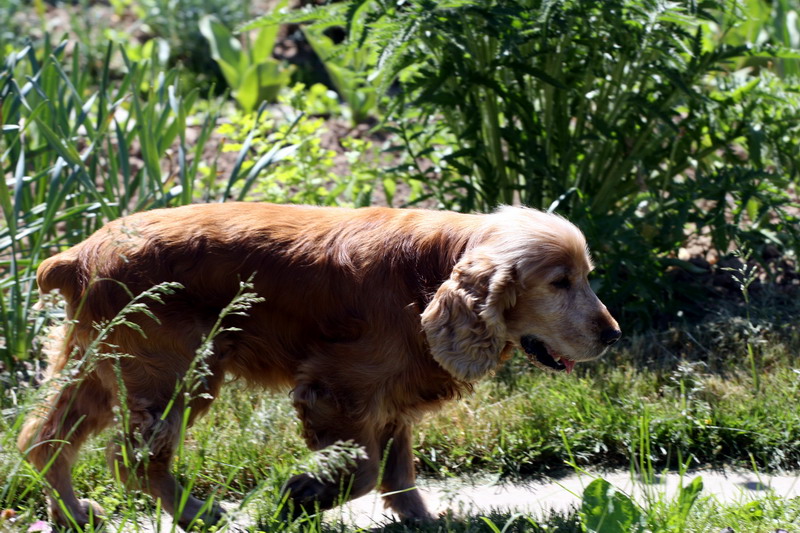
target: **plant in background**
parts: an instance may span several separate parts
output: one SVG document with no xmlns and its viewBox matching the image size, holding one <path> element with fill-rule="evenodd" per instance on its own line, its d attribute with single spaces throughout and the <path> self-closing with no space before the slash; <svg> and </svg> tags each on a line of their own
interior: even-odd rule
<svg viewBox="0 0 800 533">
<path fill-rule="evenodd" d="M 21 34 L 26 32 L 14 31 L 22 26 L 17 21 L 25 9 L 30 9 L 23 0 L 2 0 L 0 3 L 0 64 L 4 61 L 6 56 L 20 40 Z M 37 3 L 36 7 L 38 11 L 42 7 L 41 3 Z"/>
<path fill-rule="evenodd" d="M 800 33 L 798 26 L 800 11 L 800 3 L 796 0 L 739 0 L 738 5 L 740 11 L 736 13 L 737 23 L 726 27 L 719 37 L 724 42 L 735 45 L 752 44 L 759 48 L 764 48 L 772 52 L 758 57 L 749 58 L 742 62 L 742 66 L 750 66 L 758 68 L 771 68 L 783 78 L 797 78 L 800 74 Z M 709 30 L 719 29 L 710 25 Z"/>
<path fill-rule="evenodd" d="M 406 71 L 405 103 L 441 118 L 460 146 L 446 159 L 465 182 L 460 208 L 484 210 L 517 200 L 535 207 L 606 214 L 643 191 L 668 191 L 674 180 L 689 171 L 711 171 L 718 162 L 740 163 L 740 155 L 730 150 L 760 125 L 755 121 L 778 108 L 796 117 L 793 106 L 764 101 L 758 80 L 729 79 L 721 74 L 730 61 L 750 53 L 749 48 L 709 44 L 701 23 L 710 16 L 708 9 L 728 10 L 732 4 L 724 0 L 704 4 L 702 11 L 692 2 L 656 3 L 632 0 L 557 2 L 516 2 L 500 0 L 451 4 L 446 2 L 413 2 L 401 12 L 377 2 L 365 2 L 373 11 L 359 41 L 378 40 L 381 53 L 374 76 L 386 85 Z M 767 152 L 789 144 L 785 141 L 775 146 L 762 143 Z M 351 9 L 353 19 L 368 8 Z"/>
<path fill-rule="evenodd" d="M 244 25 L 242 31 L 264 28 L 275 27 L 279 24 L 303 24 L 303 34 L 310 45 L 323 64 L 333 86 L 347 105 L 351 121 L 355 124 L 365 121 L 375 112 L 382 92 L 373 76 L 379 49 L 365 38 L 363 18 L 366 12 L 361 8 L 365 6 L 369 7 L 369 2 L 351 2 L 349 3 L 332 3 L 320 8 L 308 8 L 292 12 L 268 14 Z M 335 26 L 344 26 L 348 37 L 344 43 L 336 44 L 325 32 Z"/>
<path fill-rule="evenodd" d="M 279 26 L 267 26 L 260 29 L 255 37 L 249 45 L 244 45 L 232 35 L 228 28 L 212 15 L 205 15 L 199 22 L 200 31 L 209 44 L 212 56 L 218 65 L 234 97 L 245 112 L 252 112 L 262 101 L 274 102 L 281 90 L 289 84 L 293 70 L 292 66 L 285 66 L 279 61 L 271 57 L 274 48 Z M 276 10 L 285 5 L 285 1 L 276 5 Z"/>
<path fill-rule="evenodd" d="M 3 215 L 0 224 L 0 336 L 6 341 L 0 345 L 0 360 L 11 367 L 14 361 L 28 358 L 39 323 L 32 308 L 36 296 L 33 288 L 35 268 L 46 255 L 83 240 L 106 221 L 149 208 L 191 203 L 195 179 L 200 175 L 202 155 L 218 111 L 213 108 L 198 126 L 198 135 L 191 146 L 186 137 L 187 124 L 198 96 L 197 88 L 182 96 L 176 70 L 161 72 L 151 63 L 131 62 L 120 48 L 127 72 L 112 84 L 110 73 L 116 46 L 109 44 L 97 80 L 84 65 L 86 59 L 80 46 L 75 46 L 69 59 L 65 59 L 66 41 L 54 47 L 47 38 L 40 49 L 28 47 L 10 56 L 0 74 L 0 176 L 0 206 Z"/>
<path fill-rule="evenodd" d="M 401 91 L 388 110 L 395 131 L 403 133 L 394 145 L 407 155 L 407 164 L 395 167 L 401 177 L 422 184 L 441 205 L 465 211 L 488 210 L 502 203 L 517 203 L 558 211 L 573 218 L 591 238 L 600 264 L 609 267 L 598 278 L 605 299 L 625 323 L 644 328 L 682 310 L 674 305 L 671 270 L 695 271 L 687 262 L 678 261 L 675 252 L 692 236 L 690 223 L 702 221 L 711 226 L 715 245 L 742 232 L 763 236 L 786 227 L 791 218 L 772 210 L 789 201 L 758 203 L 749 192 L 755 185 L 763 191 L 796 178 L 798 169 L 794 153 L 800 137 L 799 90 L 768 73 L 730 72 L 732 64 L 750 55 L 792 52 L 753 49 L 751 45 L 731 46 L 715 41 L 708 24 L 717 20 L 723 35 L 740 19 L 733 0 L 660 2 L 641 0 L 474 1 L 418 0 L 405 3 L 402 9 L 381 0 L 351 0 L 346 8 L 326 7 L 304 13 L 303 21 L 346 26 L 349 41 L 336 47 L 341 51 L 366 47 L 380 51 L 369 78 L 381 94 L 400 79 Z M 702 195 L 713 192 L 717 178 L 733 187 L 727 192 L 745 203 L 731 205 Z M 734 214 L 759 211 L 760 222 L 738 216 L 737 225 L 726 222 Z M 796 232 L 787 232 L 781 243 L 789 250 L 799 244 Z M 725 213 L 712 221 L 702 210 L 709 203 Z M 679 197 L 694 183 L 692 200 Z M 275 22 L 266 18 L 248 26 Z"/>
<path fill-rule="evenodd" d="M 395 119 L 391 125 L 385 126 L 386 130 L 394 135 L 386 152 L 400 155 L 398 163 L 386 169 L 387 179 L 395 179 L 405 183 L 409 186 L 411 193 L 406 205 L 414 205 L 435 200 L 437 208 L 457 210 L 462 192 L 466 190 L 469 195 L 471 190 L 452 166 L 448 164 L 447 158 L 457 150 L 457 141 L 451 132 L 433 117 L 428 114 L 417 112 L 407 109 L 403 114 Z"/>
<path fill-rule="evenodd" d="M 287 116 L 275 112 L 263 117 L 259 114 L 240 114 L 232 116 L 230 122 L 219 127 L 217 132 L 227 138 L 222 150 L 240 152 L 239 162 L 223 192 L 209 193 L 245 200 L 255 200 L 282 203 L 301 203 L 319 205 L 342 205 L 358 207 L 369 205 L 378 174 L 375 164 L 379 160 L 378 151 L 369 140 L 343 139 L 343 154 L 322 146 L 327 130 L 324 119 L 303 114 Z"/>
<path fill-rule="evenodd" d="M 753 321 L 750 308 L 751 304 L 750 295 L 751 285 L 758 280 L 759 274 L 757 269 L 751 262 L 752 250 L 738 248 L 734 252 L 734 256 L 741 259 L 739 268 L 723 267 L 723 270 L 731 272 L 741 291 L 744 299 L 746 317 L 744 333 L 744 337 L 755 393 L 759 394 L 761 390 L 761 384 L 760 375 L 762 371 L 761 353 L 758 349 L 760 329 Z"/>
<path fill-rule="evenodd" d="M 358 47 L 334 44 L 333 40 L 326 36 L 320 28 L 314 27 L 304 28 L 304 35 L 316 54 L 320 58 L 335 89 L 347 105 L 352 123 L 357 124 L 366 121 L 375 109 L 378 102 L 378 94 L 375 87 L 368 80 L 368 76 L 374 64 L 375 53 L 371 46 L 365 43 Z"/>
<path fill-rule="evenodd" d="M 143 0 L 135 7 L 155 37 L 164 38 L 169 44 L 173 59 L 183 61 L 191 71 L 205 74 L 218 72 L 216 63 L 211 56 L 208 44 L 200 32 L 199 23 L 205 15 L 214 15 L 226 28 L 233 28 L 248 17 L 250 10 L 250 0 Z"/>
<path fill-rule="evenodd" d="M 312 116 L 343 116 L 343 111 L 336 92 L 332 90 L 320 83 L 316 83 L 308 87 L 302 83 L 296 83 L 285 95 L 283 102 L 289 105 L 297 111 Z"/>
</svg>

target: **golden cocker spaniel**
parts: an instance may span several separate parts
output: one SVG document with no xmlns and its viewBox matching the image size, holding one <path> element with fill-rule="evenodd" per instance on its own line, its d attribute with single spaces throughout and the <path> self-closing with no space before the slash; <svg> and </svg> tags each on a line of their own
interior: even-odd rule
<svg viewBox="0 0 800 533">
<path fill-rule="evenodd" d="M 211 405 L 227 375 L 266 387 L 290 389 L 308 446 L 315 451 L 344 440 L 359 444 L 366 454 L 334 480 L 307 473 L 289 478 L 283 491 L 295 513 L 335 507 L 345 486 L 350 499 L 367 493 L 379 482 L 388 506 L 404 519 L 432 519 L 415 484 L 411 426 L 425 413 L 469 390 L 473 382 L 493 372 L 515 348 L 522 348 L 536 367 L 570 373 L 576 363 L 596 358 L 621 336 L 618 325 L 586 281 L 592 266 L 582 232 L 561 217 L 526 208 L 504 207 L 489 215 L 381 208 L 348 209 L 242 203 L 224 203 L 155 210 L 111 222 L 80 244 L 44 261 L 37 272 L 42 293 L 58 289 L 66 300 L 68 320 L 50 364 L 52 395 L 25 423 L 18 445 L 49 482 L 53 519 L 67 525 L 70 516 L 80 525 L 102 511 L 92 501 L 76 499 L 70 472 L 83 441 L 112 423 L 114 406 L 126 409 L 127 421 L 108 458 L 129 486 L 149 492 L 185 527 L 197 519 L 209 525 L 220 518 L 222 509 L 189 496 L 170 471 L 186 408 L 190 408 L 191 422 Z M 230 314 L 203 359 L 202 394 L 176 394 L 221 312 L 248 278 L 262 300 L 245 314 Z M 162 282 L 178 282 L 182 287 L 115 326 L 107 325 L 134 297 Z M 144 450 L 147 459 L 134 466 L 129 459 Z"/>
</svg>

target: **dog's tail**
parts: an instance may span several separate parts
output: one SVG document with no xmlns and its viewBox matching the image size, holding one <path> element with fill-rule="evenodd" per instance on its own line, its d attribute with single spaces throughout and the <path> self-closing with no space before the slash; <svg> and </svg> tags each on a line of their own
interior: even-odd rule
<svg viewBox="0 0 800 533">
<path fill-rule="evenodd" d="M 67 315 L 68 319 L 74 318 L 74 314 L 85 294 L 89 278 L 74 248 L 45 259 L 37 269 L 37 282 L 40 294 L 44 295 L 56 290 L 64 297 L 67 305 Z M 48 358 L 47 379 L 57 375 L 66 365 L 70 357 L 70 341 L 74 333 L 74 328 L 69 323 L 63 322 L 51 327 L 44 347 L 44 351 Z M 41 298 L 37 306 L 42 307 L 43 300 Z"/>
<path fill-rule="evenodd" d="M 58 289 L 68 302 L 72 302 L 82 294 L 85 287 L 76 255 L 69 250 L 43 260 L 37 271 L 37 282 L 40 292 L 44 294 Z"/>
<path fill-rule="evenodd" d="M 67 251 L 44 260 L 36 272 L 36 280 L 40 294 L 45 294 L 57 289 L 70 301 L 76 296 L 80 297 L 82 291 L 78 281 L 76 261 L 72 259 Z M 47 396 L 54 396 L 60 389 L 53 378 L 60 374 L 69 361 L 70 351 L 67 347 L 67 338 L 71 330 L 66 322 L 62 321 L 50 327 L 42 350 L 47 357 L 48 363 L 43 382 L 49 384 Z M 45 447 L 30 448 L 42 431 L 42 427 L 49 414 L 50 407 L 44 402 L 36 407 L 25 420 L 17 440 L 17 446 L 21 452 L 32 457 L 41 453 Z M 44 300 L 40 298 L 35 307 L 39 310 L 43 308 Z"/>
</svg>

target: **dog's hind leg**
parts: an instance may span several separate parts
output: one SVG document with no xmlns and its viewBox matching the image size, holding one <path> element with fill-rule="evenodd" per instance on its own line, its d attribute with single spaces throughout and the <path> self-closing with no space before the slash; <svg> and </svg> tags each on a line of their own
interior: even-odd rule
<svg viewBox="0 0 800 533">
<path fill-rule="evenodd" d="M 140 390 L 132 386 L 129 378 L 126 404 L 128 420 L 123 419 L 124 431 L 112 441 L 107 451 L 107 456 L 111 470 L 128 489 L 143 491 L 160 501 L 163 508 L 185 529 L 194 524 L 208 527 L 219 521 L 224 512 L 218 505 L 195 498 L 182 486 L 172 473 L 171 465 L 177 447 L 183 436 L 184 404 L 182 400 L 183 395 L 179 390 L 174 402 L 168 396 L 159 398 L 146 388 Z M 207 409 L 213 398 L 198 398 L 189 404 L 190 413 L 189 426 L 197 414 Z M 214 386 L 213 395 L 217 394 L 219 377 L 212 380 Z M 171 390 L 154 386 L 154 390 Z M 132 365 L 128 363 L 128 371 Z M 123 374 L 130 378 L 130 374 Z"/>
<path fill-rule="evenodd" d="M 19 449 L 33 466 L 42 473 L 48 485 L 49 508 L 54 521 L 63 526 L 83 526 L 91 522 L 99 523 L 103 511 L 97 504 L 89 500 L 79 500 L 74 493 L 71 476 L 71 471 L 80 448 L 87 438 L 105 428 L 112 419 L 112 392 L 105 387 L 95 372 L 60 386 L 36 412 L 31 413 L 25 422 L 18 440 Z M 52 385 L 58 386 L 55 380 Z"/>
<path fill-rule="evenodd" d="M 415 481 L 415 470 L 412 446 L 411 425 L 399 422 L 385 433 L 383 444 L 383 452 L 388 454 L 385 459 L 380 489 L 384 495 L 386 507 L 393 509 L 402 519 L 422 521 L 435 519 L 433 515 L 429 512 L 426 506 Z"/>
</svg>

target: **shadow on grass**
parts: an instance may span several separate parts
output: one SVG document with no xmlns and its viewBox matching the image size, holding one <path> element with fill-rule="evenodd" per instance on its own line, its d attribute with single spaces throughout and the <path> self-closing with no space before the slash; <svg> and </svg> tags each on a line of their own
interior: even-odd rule
<svg viewBox="0 0 800 533">
<path fill-rule="evenodd" d="M 574 509 L 566 513 L 553 511 L 541 517 L 535 517 L 525 514 L 494 510 L 487 513 L 471 516 L 454 515 L 449 513 L 441 517 L 436 521 L 422 524 L 399 521 L 395 521 L 378 525 L 372 528 L 361 529 L 358 531 L 380 531 L 388 533 L 432 533 L 436 532 L 459 533 L 500 533 L 530 532 L 537 533 L 577 533 L 582 532 L 578 511 Z M 351 526 L 340 522 L 323 524 L 320 531 L 324 533 L 338 533 L 351 532 L 357 530 Z"/>
</svg>

